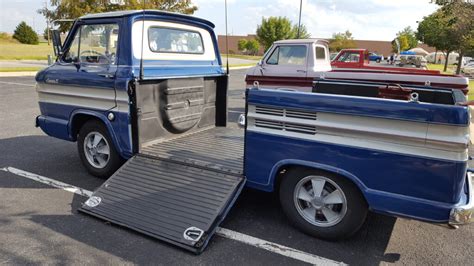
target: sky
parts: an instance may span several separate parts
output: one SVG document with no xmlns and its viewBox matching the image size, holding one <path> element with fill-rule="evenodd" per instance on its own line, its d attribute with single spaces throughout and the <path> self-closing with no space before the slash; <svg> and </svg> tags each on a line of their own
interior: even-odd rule
<svg viewBox="0 0 474 266">
<path fill-rule="evenodd" d="M 381 40 L 390 41 L 395 37 L 396 33 L 405 27 L 410 25 L 413 29 L 417 29 L 417 22 L 437 9 L 436 5 L 429 0 L 318 0 L 303 0 L 302 17 L 302 22 L 307 28 L 312 37 L 321 38 L 329 38 L 334 33 L 348 30 L 353 33 L 353 38 L 361 40 Z M 229 34 L 236 35 L 254 34 L 263 17 L 276 16 L 285 16 L 297 24 L 300 0 L 228 0 L 228 28 Z M 45 5 L 45 0 L 0 0 L 0 32 L 13 32 L 17 24 L 23 20 L 33 27 L 37 32 L 42 32 L 46 26 L 45 18 L 36 11 Z M 212 21 L 216 26 L 216 33 L 225 35 L 224 0 L 191 0 L 198 7 L 198 11 L 193 15 Z"/>
</svg>

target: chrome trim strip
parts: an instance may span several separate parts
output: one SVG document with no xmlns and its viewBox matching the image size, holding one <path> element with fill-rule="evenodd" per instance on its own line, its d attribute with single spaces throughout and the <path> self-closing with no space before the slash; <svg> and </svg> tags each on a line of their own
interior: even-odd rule
<svg viewBox="0 0 474 266">
<path fill-rule="evenodd" d="M 145 80 L 155 80 L 160 79 L 158 80 L 166 79 L 170 79 L 185 78 L 210 77 L 214 77 L 223 76 L 226 74 L 220 73 L 216 74 L 209 74 L 205 75 L 199 74 L 195 75 L 177 76 L 146 76 L 142 79 Z"/>
<path fill-rule="evenodd" d="M 37 83 L 36 88 L 38 94 L 39 102 L 75 106 L 79 108 L 87 108 L 99 110 L 109 110 L 116 107 L 118 112 L 128 112 L 129 108 L 128 104 L 129 98 L 125 91 L 116 91 L 113 89 L 86 87 L 79 87 L 66 85 L 52 84 Z"/>
<path fill-rule="evenodd" d="M 381 118 L 373 118 L 360 116 L 317 112 L 317 119 L 306 119 L 291 117 L 285 115 L 257 113 L 255 105 L 249 105 L 247 119 L 247 130 L 250 131 L 321 142 L 340 145 L 418 156 L 436 159 L 456 161 L 468 161 L 469 127 L 461 126 L 450 126 Z M 299 130 L 296 125 L 306 126 L 315 128 L 315 132 Z M 270 126 L 265 126 L 265 120 Z"/>
</svg>

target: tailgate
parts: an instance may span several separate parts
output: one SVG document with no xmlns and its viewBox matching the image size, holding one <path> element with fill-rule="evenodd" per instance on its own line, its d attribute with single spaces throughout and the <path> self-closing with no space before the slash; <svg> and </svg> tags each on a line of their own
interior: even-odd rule
<svg viewBox="0 0 474 266">
<path fill-rule="evenodd" d="M 79 210 L 86 213 L 161 240 L 197 253 L 202 252 L 217 228 L 224 218 L 238 196 L 245 182 L 243 176 L 226 174 L 208 169 L 148 157 L 141 155 L 136 155 L 125 164 L 99 188 L 92 195 Z"/>
</svg>

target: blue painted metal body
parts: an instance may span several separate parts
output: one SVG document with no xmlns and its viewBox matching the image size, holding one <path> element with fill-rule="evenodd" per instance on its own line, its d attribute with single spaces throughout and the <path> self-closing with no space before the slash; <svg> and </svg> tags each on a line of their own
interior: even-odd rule
<svg viewBox="0 0 474 266">
<path fill-rule="evenodd" d="M 366 148 L 357 148 L 340 144 L 331 144 L 315 141 L 249 131 L 246 133 L 245 150 L 245 172 L 248 186 L 267 191 L 273 191 L 275 183 L 275 178 L 281 168 L 287 166 L 304 166 L 331 172 L 347 177 L 359 187 L 372 210 L 379 212 L 434 222 L 447 222 L 451 208 L 466 202 L 465 186 L 467 162 L 443 160 L 394 153 Z M 465 125 L 469 123 L 468 110 L 464 107 L 429 104 L 409 104 L 405 102 L 331 95 L 313 94 L 294 92 L 281 92 L 273 90 L 253 90 L 248 91 L 247 105 L 263 105 L 271 107 L 289 107 L 304 110 L 312 110 L 321 113 L 333 113 L 416 121 L 456 125 Z"/>
<path fill-rule="evenodd" d="M 248 186 L 265 191 L 273 191 L 278 170 L 283 166 L 296 165 L 311 167 L 337 173 L 350 179 L 359 187 L 372 210 L 380 212 L 435 222 L 447 222 L 451 207 L 466 202 L 466 196 L 463 192 L 467 163 L 438 160 L 339 145 L 319 143 L 312 141 L 252 132 L 246 132 L 245 145 L 245 172 Z M 212 76 L 224 74 L 212 23 L 186 16 L 154 11 L 147 11 L 143 13 L 128 13 L 124 15 L 104 17 L 88 17 L 77 20 L 63 47 L 68 47 L 79 25 L 87 23 L 115 23 L 119 25 L 118 56 L 117 65 L 96 68 L 92 72 L 85 63 L 79 69 L 73 64 L 59 61 L 38 73 L 35 80 L 40 84 L 53 80 L 56 86 L 69 86 L 80 90 L 84 87 L 100 89 L 111 92 L 126 94 L 131 81 L 139 77 L 140 69 L 139 59 L 132 56 L 131 26 L 134 22 L 144 19 L 177 22 L 200 27 L 210 31 L 214 44 L 216 56 L 215 61 L 179 61 L 144 61 L 143 66 L 143 78 L 160 79 L 184 76 Z M 440 105 L 428 104 L 418 104 L 408 105 L 404 102 L 350 97 L 350 105 L 340 96 L 323 95 L 312 97 L 305 93 L 283 93 L 273 90 L 250 90 L 248 96 L 248 104 L 258 104 L 324 112 L 415 121 L 442 124 L 469 125 L 469 115 L 464 107 L 451 106 L 447 108 Z M 37 119 L 37 124 L 48 135 L 70 141 L 76 141 L 73 126 L 75 118 L 82 116 L 89 116 L 100 120 L 107 126 L 115 145 L 123 158 L 130 158 L 133 154 L 130 110 L 117 110 L 117 102 L 99 109 L 88 108 L 78 105 L 47 102 L 40 102 L 41 115 Z M 100 73 L 113 73 L 114 79 L 100 77 Z M 107 118 L 107 113 L 114 113 L 115 119 L 111 122 Z"/>
<path fill-rule="evenodd" d="M 66 86 L 75 87 L 79 90 L 84 87 L 95 88 L 112 91 L 116 90 L 126 93 L 130 82 L 140 77 L 140 59 L 132 56 L 132 49 L 131 28 L 134 22 L 144 20 L 153 20 L 185 24 L 199 27 L 209 31 L 215 48 L 216 59 L 212 61 L 173 61 L 143 60 L 143 79 L 157 79 L 186 76 L 219 76 L 225 74 L 221 66 L 221 59 L 217 47 L 217 40 L 213 30 L 214 25 L 206 20 L 178 14 L 148 10 L 144 12 L 125 12 L 107 16 L 87 16 L 76 21 L 63 45 L 67 49 L 71 44 L 74 36 L 82 24 L 103 24 L 116 23 L 119 27 L 119 33 L 117 57 L 117 63 L 113 66 L 81 63 L 80 68 L 72 63 L 66 63 L 59 60 L 51 66 L 39 72 L 36 76 L 36 82 L 44 84 L 51 80 L 58 86 Z M 116 103 L 101 109 L 85 108 L 79 105 L 68 105 L 57 103 L 40 103 L 41 116 L 37 118 L 37 124 L 47 135 L 70 141 L 75 141 L 76 137 L 72 132 L 74 117 L 78 115 L 87 115 L 103 121 L 111 133 L 114 142 L 123 158 L 128 159 L 133 155 L 130 127 L 131 119 L 129 111 L 125 112 L 115 110 Z M 114 113 L 116 118 L 113 122 L 107 119 L 107 113 Z M 99 74 L 113 74 L 113 79 L 103 77 Z"/>
</svg>

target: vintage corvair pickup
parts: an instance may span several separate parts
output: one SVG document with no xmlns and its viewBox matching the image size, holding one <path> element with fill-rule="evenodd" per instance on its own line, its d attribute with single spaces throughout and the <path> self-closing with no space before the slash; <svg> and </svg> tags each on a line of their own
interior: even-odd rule
<svg viewBox="0 0 474 266">
<path fill-rule="evenodd" d="M 470 120 L 468 107 L 457 105 L 466 99 L 460 90 L 440 90 L 429 87 L 415 88 L 350 81 L 314 80 L 312 93 L 267 89 L 257 85 L 246 91 L 245 115 L 239 120 L 243 128 L 227 127 L 227 75 L 223 70 L 212 23 L 199 18 L 151 10 L 117 12 L 89 15 L 77 19 L 62 46 L 56 33 L 52 34 L 58 59 L 53 65 L 39 72 L 36 77 L 41 115 L 36 118 L 36 124 L 48 135 L 70 141 L 76 141 L 80 157 L 85 167 L 93 176 L 110 177 L 81 207 L 80 211 L 126 227 L 198 253 L 203 250 L 245 186 L 263 191 L 279 193 L 282 210 L 296 227 L 310 235 L 326 239 L 339 239 L 351 236 L 361 227 L 370 211 L 436 223 L 457 225 L 472 222 L 473 202 L 472 177 L 467 168 Z"/>
</svg>

